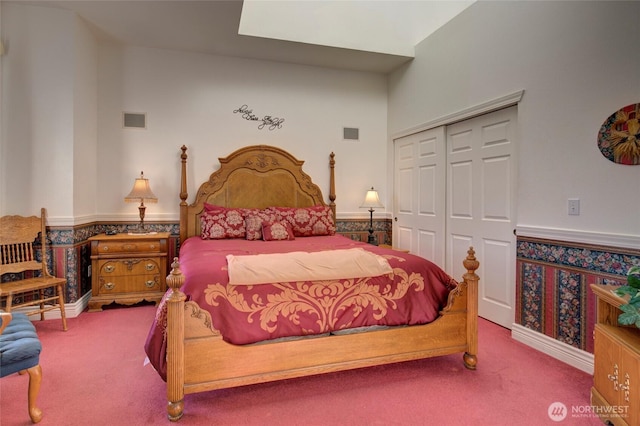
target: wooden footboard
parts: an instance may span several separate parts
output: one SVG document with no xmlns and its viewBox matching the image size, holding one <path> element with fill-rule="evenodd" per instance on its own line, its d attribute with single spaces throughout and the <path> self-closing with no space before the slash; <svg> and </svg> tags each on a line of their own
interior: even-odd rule
<svg viewBox="0 0 640 426">
<path fill-rule="evenodd" d="M 474 271 L 480 266 L 471 247 L 463 263 L 467 271 L 458 287 L 450 293 L 447 306 L 441 311 L 440 317 L 430 324 L 381 330 L 347 335 L 333 335 L 319 338 L 240 346 L 230 344 L 224 341 L 219 332 L 212 328 L 209 313 L 202 309 L 195 302 L 185 302 L 186 297 L 180 290 L 184 280 L 176 257 L 166 283 L 171 287 L 171 293 L 167 299 L 168 318 L 167 333 L 167 380 L 168 418 L 173 421 L 180 420 L 184 411 L 184 395 L 191 393 L 377 365 L 463 352 L 463 364 L 470 369 L 476 369 L 478 344 L 477 336 L 478 286 L 479 278 Z"/>
</svg>

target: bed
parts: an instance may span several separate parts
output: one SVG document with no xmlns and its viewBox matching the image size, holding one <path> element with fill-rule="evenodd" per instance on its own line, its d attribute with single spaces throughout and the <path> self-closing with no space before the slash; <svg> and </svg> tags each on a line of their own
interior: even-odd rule
<svg viewBox="0 0 640 426">
<path fill-rule="evenodd" d="M 410 254 L 355 241 L 335 233 L 335 158 L 332 152 L 329 159 L 330 191 L 327 204 L 320 189 L 302 169 L 303 162 L 280 148 L 263 145 L 243 147 L 220 160 L 220 168 L 200 185 L 193 203 L 187 203 L 187 147 L 181 147 L 180 260 L 175 258 L 167 282 L 169 288 L 159 306 L 145 345 L 145 350 L 153 366 L 167 383 L 168 419 L 177 422 L 183 415 L 185 394 L 450 354 L 461 353 L 464 366 L 474 371 L 477 363 L 477 262 L 472 247 L 463 263 L 467 271 L 459 283 L 429 261 Z M 293 257 L 309 275 L 306 279 L 294 274 Z M 337 278 L 336 271 L 347 276 Z"/>
</svg>

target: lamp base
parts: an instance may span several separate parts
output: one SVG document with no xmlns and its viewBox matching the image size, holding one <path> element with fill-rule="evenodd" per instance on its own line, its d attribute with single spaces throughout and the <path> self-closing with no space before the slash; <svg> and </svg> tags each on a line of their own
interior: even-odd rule
<svg viewBox="0 0 640 426">
<path fill-rule="evenodd" d="M 367 243 L 374 245 L 378 245 L 376 239 L 374 235 L 373 222 L 373 213 L 374 211 L 372 207 L 369 211 L 370 213 L 370 223 L 368 232 L 369 232 Z"/>
<path fill-rule="evenodd" d="M 377 240 L 377 238 L 372 234 L 374 233 L 370 233 L 368 236 L 367 242 L 370 244 L 374 245 L 378 245 Z"/>
<path fill-rule="evenodd" d="M 144 222 L 140 222 L 137 227 L 136 229 L 128 230 L 128 234 L 131 235 L 148 235 L 153 233 L 150 230 L 145 227 Z"/>
</svg>

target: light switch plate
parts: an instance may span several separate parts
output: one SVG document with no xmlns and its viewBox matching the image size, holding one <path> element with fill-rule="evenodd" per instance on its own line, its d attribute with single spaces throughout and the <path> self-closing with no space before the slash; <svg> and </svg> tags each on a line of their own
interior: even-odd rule
<svg viewBox="0 0 640 426">
<path fill-rule="evenodd" d="M 568 214 L 571 215 L 580 215 L 580 200 L 578 199 L 568 199 Z"/>
</svg>

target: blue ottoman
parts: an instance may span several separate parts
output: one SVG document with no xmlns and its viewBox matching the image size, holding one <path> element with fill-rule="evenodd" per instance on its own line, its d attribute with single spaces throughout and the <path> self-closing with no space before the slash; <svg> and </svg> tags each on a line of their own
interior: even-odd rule
<svg viewBox="0 0 640 426">
<path fill-rule="evenodd" d="M 22 373 L 26 371 L 29 375 L 28 406 L 29 414 L 33 423 L 39 422 L 42 417 L 42 411 L 35 406 L 40 387 L 42 378 L 41 368 L 39 364 L 39 356 L 42 346 L 39 340 L 34 326 L 25 314 L 15 313 L 0 313 L 0 378 L 18 372 Z"/>
</svg>

